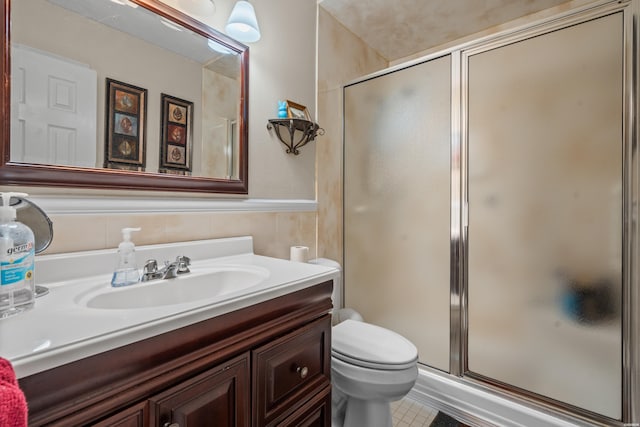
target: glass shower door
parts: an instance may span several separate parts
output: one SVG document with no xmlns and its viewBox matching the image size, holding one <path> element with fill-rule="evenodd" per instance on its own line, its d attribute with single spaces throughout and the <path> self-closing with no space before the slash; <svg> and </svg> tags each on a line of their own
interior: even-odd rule
<svg viewBox="0 0 640 427">
<path fill-rule="evenodd" d="M 450 264 L 450 207 L 451 57 L 445 56 L 345 87 L 344 92 L 344 171 L 344 253 L 345 305 L 357 309 L 367 321 L 396 331 L 411 340 L 418 348 L 420 362 L 449 372 Z"/>
<path fill-rule="evenodd" d="M 618 13 L 467 56 L 468 68 L 468 373 L 617 419 L 621 417 L 622 332 L 621 328 L 623 180 L 623 13 Z"/>
</svg>

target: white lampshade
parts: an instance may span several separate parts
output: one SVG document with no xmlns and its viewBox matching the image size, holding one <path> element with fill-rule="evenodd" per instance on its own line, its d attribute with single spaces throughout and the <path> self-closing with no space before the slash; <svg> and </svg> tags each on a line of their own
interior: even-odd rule
<svg viewBox="0 0 640 427">
<path fill-rule="evenodd" d="M 185 11 L 190 14 L 205 16 L 213 15 L 215 12 L 215 5 L 213 0 L 179 0 L 178 5 Z"/>
<path fill-rule="evenodd" d="M 257 20 L 253 6 L 248 1 L 240 0 L 235 5 L 227 22 L 226 29 L 226 33 L 233 38 L 241 42 L 249 43 L 258 41 L 261 36 Z"/>
</svg>

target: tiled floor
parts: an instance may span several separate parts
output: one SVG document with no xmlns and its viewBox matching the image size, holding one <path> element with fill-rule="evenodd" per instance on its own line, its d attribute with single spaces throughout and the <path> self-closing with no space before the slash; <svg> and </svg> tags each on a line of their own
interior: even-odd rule
<svg viewBox="0 0 640 427">
<path fill-rule="evenodd" d="M 405 399 L 391 403 L 392 418 L 394 427 L 428 427 L 437 415 L 438 411 L 423 405 L 407 397 L 403 398 Z"/>
</svg>

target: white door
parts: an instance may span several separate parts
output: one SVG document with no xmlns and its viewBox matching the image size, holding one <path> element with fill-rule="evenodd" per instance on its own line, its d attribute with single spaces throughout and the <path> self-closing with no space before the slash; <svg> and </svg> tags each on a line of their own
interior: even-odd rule
<svg viewBox="0 0 640 427">
<path fill-rule="evenodd" d="M 11 157 L 11 161 L 30 163 L 96 167 L 97 125 L 97 73 L 87 66 L 66 60 L 29 47 L 12 45 Z"/>
</svg>

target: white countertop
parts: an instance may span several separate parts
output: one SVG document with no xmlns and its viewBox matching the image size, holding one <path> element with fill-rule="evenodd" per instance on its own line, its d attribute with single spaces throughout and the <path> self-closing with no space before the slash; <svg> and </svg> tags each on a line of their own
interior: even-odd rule
<svg viewBox="0 0 640 427">
<path fill-rule="evenodd" d="M 251 288 L 226 294 L 222 297 L 208 300 L 146 308 L 126 309 L 109 309 L 89 308 L 79 302 L 91 288 L 110 289 L 111 270 L 115 261 L 115 251 L 98 251 L 37 257 L 35 272 L 37 284 L 47 286 L 50 290 L 48 295 L 37 298 L 35 308 L 26 312 L 0 320 L 0 356 L 10 360 L 19 378 L 23 377 L 157 335 L 315 285 L 338 277 L 338 271 L 328 267 L 261 256 L 252 253 L 252 241 L 250 237 L 219 239 L 182 244 L 154 245 L 136 248 L 138 265 L 153 255 L 162 263 L 163 259 L 173 259 L 176 253 L 192 257 L 191 271 L 196 274 L 199 269 L 221 266 L 254 268 L 268 272 L 268 276 Z M 99 270 L 99 274 L 86 275 Z M 82 274 L 78 278 L 78 269 Z"/>
</svg>

